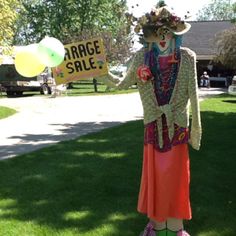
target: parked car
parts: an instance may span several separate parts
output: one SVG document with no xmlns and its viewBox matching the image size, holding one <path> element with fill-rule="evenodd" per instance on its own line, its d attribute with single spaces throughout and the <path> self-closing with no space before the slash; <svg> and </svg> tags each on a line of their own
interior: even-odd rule
<svg viewBox="0 0 236 236">
<path fill-rule="evenodd" d="M 8 60 L 3 60 L 0 66 L 0 86 L 2 90 L 6 92 L 7 96 L 20 96 L 24 93 L 22 92 L 31 91 L 38 91 L 42 94 L 51 94 L 51 87 L 53 86 L 54 82 L 53 78 L 52 78 L 50 73 L 47 70 L 38 76 L 32 77 L 33 78 L 28 78 L 24 77 L 17 72 L 15 68 L 14 61 L 12 58 L 8 58 Z"/>
<path fill-rule="evenodd" d="M 235 75 L 232 80 L 232 84 L 228 87 L 228 93 L 232 95 L 236 95 L 236 75 Z"/>
<path fill-rule="evenodd" d="M 1 92 L 6 92 L 7 96 L 21 96 L 24 92 L 29 91 L 38 91 L 42 94 L 51 94 L 52 90 L 52 87 L 55 86 L 55 81 L 52 77 L 52 74 L 50 68 L 45 68 L 45 70 L 40 75 L 32 77 L 31 78 L 25 77 L 18 73 L 15 67 L 14 63 L 14 59 L 17 52 L 20 51 L 23 46 L 14 46 L 12 49 L 12 54 L 8 55 L 3 54 L 3 49 L 5 48 L 0 46 L 0 86 Z"/>
<path fill-rule="evenodd" d="M 119 77 L 123 77 L 127 71 L 127 66 L 125 65 L 119 64 L 121 65 L 118 65 L 110 67 L 109 71 L 115 75 Z"/>
</svg>

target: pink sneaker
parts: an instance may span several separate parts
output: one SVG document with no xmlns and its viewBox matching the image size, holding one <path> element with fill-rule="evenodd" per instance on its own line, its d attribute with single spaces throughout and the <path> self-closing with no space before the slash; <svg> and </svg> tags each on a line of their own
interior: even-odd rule
<svg viewBox="0 0 236 236">
<path fill-rule="evenodd" d="M 177 236 L 190 236 L 186 231 L 182 230 L 181 230 L 177 232 Z"/>
<path fill-rule="evenodd" d="M 156 236 L 156 232 L 155 232 L 153 224 L 150 222 L 149 222 L 145 228 L 144 231 L 138 236 Z"/>
</svg>

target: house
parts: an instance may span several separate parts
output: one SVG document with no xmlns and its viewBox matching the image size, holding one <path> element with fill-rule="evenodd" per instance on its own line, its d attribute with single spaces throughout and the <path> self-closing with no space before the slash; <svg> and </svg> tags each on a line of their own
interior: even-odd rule
<svg viewBox="0 0 236 236">
<path fill-rule="evenodd" d="M 230 29 L 234 27 L 234 24 L 229 21 L 193 21 L 188 23 L 192 24 L 189 32 L 184 35 L 183 40 L 183 46 L 191 49 L 196 52 L 197 58 L 197 65 L 198 76 L 199 78 L 206 70 L 211 77 L 222 77 L 220 76 L 229 77 L 233 78 L 234 71 L 228 69 L 219 63 L 214 62 L 213 60 L 216 54 L 216 49 L 213 42 L 217 34 L 227 29 Z"/>
</svg>

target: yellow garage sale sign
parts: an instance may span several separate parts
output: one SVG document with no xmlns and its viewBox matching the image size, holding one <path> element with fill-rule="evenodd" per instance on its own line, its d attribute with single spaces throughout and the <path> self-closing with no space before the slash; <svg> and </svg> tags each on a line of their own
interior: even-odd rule
<svg viewBox="0 0 236 236">
<path fill-rule="evenodd" d="M 65 54 L 64 61 L 58 66 L 52 69 L 54 78 L 57 85 L 61 84 L 65 84 L 76 80 L 90 78 L 99 76 L 104 75 L 108 73 L 108 65 L 106 61 L 106 57 L 104 49 L 103 42 L 101 38 L 95 38 L 89 40 L 83 41 L 76 43 L 65 45 Z"/>
</svg>

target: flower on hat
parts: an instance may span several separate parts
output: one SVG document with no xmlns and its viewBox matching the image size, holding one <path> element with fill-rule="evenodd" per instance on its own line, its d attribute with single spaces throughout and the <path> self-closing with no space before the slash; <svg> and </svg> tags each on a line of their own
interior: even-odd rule
<svg viewBox="0 0 236 236">
<path fill-rule="evenodd" d="M 175 34 L 182 34 L 186 32 L 190 29 L 191 26 L 179 17 L 175 15 L 176 14 L 170 12 L 164 3 L 164 1 L 160 1 L 162 2 L 157 5 L 157 8 L 152 9 L 151 12 L 147 13 L 144 15 L 138 18 L 135 17 L 131 14 L 127 14 L 128 17 L 131 23 L 134 27 L 134 32 L 138 33 L 145 27 L 153 27 L 153 29 L 157 29 L 163 26 L 165 26 Z"/>
</svg>

